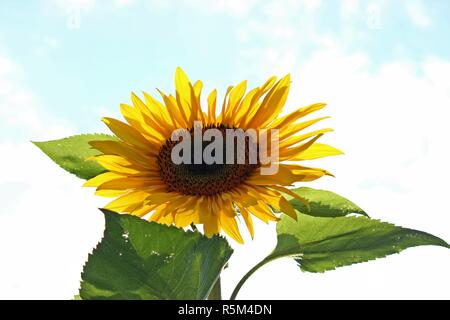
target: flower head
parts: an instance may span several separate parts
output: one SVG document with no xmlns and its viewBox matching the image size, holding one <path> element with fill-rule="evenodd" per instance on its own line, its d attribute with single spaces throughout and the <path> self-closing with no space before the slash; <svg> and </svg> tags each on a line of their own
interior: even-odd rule
<svg viewBox="0 0 450 320">
<path fill-rule="evenodd" d="M 111 210 L 148 218 L 153 221 L 184 227 L 194 224 L 203 225 L 204 234 L 211 236 L 223 231 L 238 242 L 244 242 L 237 223 L 240 215 L 253 238 L 254 232 L 252 216 L 266 222 L 279 220 L 274 211 L 283 212 L 295 219 L 297 215 L 285 195 L 304 200 L 288 188 L 297 182 L 312 181 L 331 173 L 322 169 L 303 166 L 297 162 L 340 154 L 334 147 L 316 142 L 330 128 L 304 133 L 300 132 L 327 117 L 304 121 L 300 119 L 324 107 L 324 102 L 304 107 L 284 116 L 280 115 L 289 92 L 290 76 L 286 76 L 278 81 L 273 76 L 261 86 L 246 92 L 246 80 L 228 89 L 219 113 L 217 109 L 217 93 L 215 89 L 207 97 L 207 111 L 202 109 L 201 102 L 202 83 L 198 81 L 192 84 L 184 72 L 178 67 L 175 76 L 176 95 L 167 95 L 160 91 L 162 102 L 144 92 L 144 101 L 132 93 L 132 105 L 121 104 L 121 112 L 127 123 L 111 118 L 102 119 L 118 139 L 108 141 L 91 141 L 91 146 L 103 153 L 93 158 L 108 171 L 86 182 L 85 186 L 96 187 L 98 195 L 116 198 L 105 207 Z"/>
</svg>

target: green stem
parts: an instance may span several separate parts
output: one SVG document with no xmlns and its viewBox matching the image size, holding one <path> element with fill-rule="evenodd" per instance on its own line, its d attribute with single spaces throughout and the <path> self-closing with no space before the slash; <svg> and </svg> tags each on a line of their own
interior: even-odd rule
<svg viewBox="0 0 450 320">
<path fill-rule="evenodd" d="M 238 293 L 243 285 L 252 274 L 261 267 L 269 262 L 270 262 L 278 258 L 279 257 L 269 257 L 271 258 L 266 258 L 260 262 L 247 272 L 244 276 L 239 282 L 236 286 L 230 298 L 230 300 L 236 300 L 236 297 Z"/>
<path fill-rule="evenodd" d="M 222 300 L 221 291 L 221 282 L 220 277 L 219 277 L 213 287 L 208 297 L 208 300 Z"/>
</svg>

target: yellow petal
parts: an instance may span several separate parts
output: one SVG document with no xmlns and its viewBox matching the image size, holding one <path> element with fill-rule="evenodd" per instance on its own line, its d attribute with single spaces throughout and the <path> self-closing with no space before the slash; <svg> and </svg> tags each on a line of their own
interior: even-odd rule
<svg viewBox="0 0 450 320">
<path fill-rule="evenodd" d="M 290 82 L 290 75 L 288 74 L 277 83 L 270 91 L 265 97 L 258 111 L 253 118 L 247 125 L 247 128 L 254 128 L 254 129 L 262 127 L 269 123 L 277 117 L 281 111 L 286 101 L 289 92 Z"/>
<path fill-rule="evenodd" d="M 97 190 L 95 193 L 96 195 L 104 197 L 111 198 L 117 197 L 123 195 L 123 194 L 129 192 L 126 190 Z"/>
<path fill-rule="evenodd" d="M 124 117 L 131 126 L 138 129 L 148 140 L 157 145 L 163 141 L 165 141 L 167 137 L 160 129 L 160 125 L 155 122 L 149 115 L 140 113 L 137 109 L 125 104 L 121 104 L 120 107 L 121 112 Z"/>
<path fill-rule="evenodd" d="M 343 152 L 338 149 L 326 144 L 316 143 L 312 144 L 309 148 L 298 154 L 298 155 L 291 158 L 292 161 L 309 160 L 311 160 L 325 157 L 339 155 L 343 154 Z"/>
<path fill-rule="evenodd" d="M 253 109 L 257 100 L 256 97 L 258 97 L 260 93 L 260 89 L 259 88 L 255 88 L 248 92 L 243 99 L 239 107 L 236 111 L 236 115 L 233 118 L 232 124 L 233 124 L 238 127 L 240 126 L 242 120 L 246 118 L 247 116 L 250 117 L 254 114 Z"/>
<path fill-rule="evenodd" d="M 132 146 L 125 143 L 121 141 L 114 141 L 100 140 L 98 141 L 90 141 L 89 144 L 94 148 L 100 151 L 104 154 L 111 155 L 117 155 L 132 160 L 129 162 L 135 162 L 141 166 L 156 170 L 158 169 L 156 157 L 160 150 L 152 150 L 150 147 L 147 153 L 142 150 L 133 148 Z"/>
<path fill-rule="evenodd" d="M 197 116 L 198 120 L 200 120 L 204 123 L 208 122 L 207 121 L 207 118 L 201 108 L 201 103 L 200 99 L 201 93 L 203 87 L 203 83 L 199 80 L 197 81 L 196 81 L 192 89 L 194 94 L 195 100 L 193 104 L 196 106 L 197 110 Z"/>
<path fill-rule="evenodd" d="M 328 116 L 324 117 L 323 117 L 310 120 L 298 123 L 292 123 L 281 128 L 279 127 L 274 127 L 270 126 L 270 128 L 279 129 L 280 129 L 279 137 L 280 141 L 285 139 L 287 137 L 297 134 L 298 132 L 307 128 L 322 120 L 329 118 Z"/>
<path fill-rule="evenodd" d="M 156 208 L 158 206 L 144 205 L 143 206 L 130 211 L 129 213 L 135 216 L 142 217 L 144 216 Z"/>
<path fill-rule="evenodd" d="M 270 221 L 277 221 L 279 220 L 268 207 L 264 202 L 258 202 L 258 204 L 254 206 L 248 207 L 247 208 L 248 211 L 253 215 L 264 222 L 267 223 Z"/>
<path fill-rule="evenodd" d="M 240 83 L 230 91 L 228 103 L 223 120 L 224 124 L 232 124 L 233 122 L 233 116 L 235 113 L 237 108 L 245 93 L 247 85 L 247 81 L 243 81 Z"/>
<path fill-rule="evenodd" d="M 172 200 L 167 202 L 167 206 L 166 210 L 176 214 L 181 213 L 192 211 L 195 207 L 196 202 L 197 198 L 196 196 L 188 196 L 181 194 L 173 196 L 172 195 Z"/>
<path fill-rule="evenodd" d="M 222 121 L 224 118 L 226 110 L 227 101 L 229 94 L 233 88 L 233 86 L 229 86 L 227 89 L 225 96 L 223 100 L 221 113 L 220 114 L 217 120 L 218 122 L 222 122 Z"/>
<path fill-rule="evenodd" d="M 149 94 L 145 92 L 143 92 L 145 100 L 151 114 L 151 118 L 156 125 L 155 127 L 159 129 L 164 136 L 164 137 L 169 138 L 174 128 L 173 124 L 167 111 L 167 108 L 163 105 L 156 99 Z"/>
<path fill-rule="evenodd" d="M 175 226 L 179 227 L 180 228 L 184 228 L 188 226 L 194 222 L 194 219 L 195 215 L 193 210 L 190 210 L 190 211 L 182 213 L 179 213 L 175 214 L 175 218 L 174 220 Z"/>
<path fill-rule="evenodd" d="M 142 206 L 145 199 L 148 194 L 144 192 L 140 191 L 134 191 L 136 192 L 131 192 L 124 195 L 112 201 L 105 206 L 106 209 L 118 212 L 128 212 L 127 208 L 129 208 L 136 205 L 140 205 Z"/>
<path fill-rule="evenodd" d="M 296 156 L 302 152 L 306 150 L 312 145 L 322 136 L 323 136 L 323 133 L 320 133 L 312 139 L 305 143 L 301 145 L 292 147 L 293 148 L 283 148 L 279 150 L 279 159 L 280 161 L 284 161 L 288 160 L 292 157 Z"/>
<path fill-rule="evenodd" d="M 280 203 L 279 201 L 280 207 L 280 211 L 289 216 L 295 220 L 297 220 L 297 214 L 295 210 L 292 206 L 284 197 L 280 197 Z"/>
<path fill-rule="evenodd" d="M 108 181 L 113 180 L 119 178 L 126 177 L 122 174 L 120 174 L 113 172 L 106 172 L 101 174 L 100 174 L 95 177 L 90 179 L 85 182 L 83 186 L 86 187 L 96 187 Z"/>
<path fill-rule="evenodd" d="M 118 120 L 111 118 L 102 118 L 103 122 L 108 126 L 113 133 L 123 141 L 131 144 L 143 150 L 147 150 L 151 145 L 147 139 L 138 131 L 134 128 Z"/>
<path fill-rule="evenodd" d="M 221 227 L 220 223 L 219 218 L 218 216 L 210 212 L 206 214 L 205 214 L 203 218 L 204 219 L 203 226 L 204 232 L 206 236 L 210 238 L 216 234 L 219 234 L 220 232 Z"/>
<path fill-rule="evenodd" d="M 182 69 L 178 67 L 176 71 L 175 78 L 176 96 L 176 100 L 183 110 L 185 110 L 188 122 L 190 124 L 197 120 L 200 120 L 201 114 L 200 104 L 199 100 L 202 87 L 203 86 L 201 82 L 197 82 L 195 89 L 192 85 L 189 79 L 185 73 Z"/>
<path fill-rule="evenodd" d="M 203 83 L 199 80 L 197 81 L 196 81 L 193 87 L 195 96 L 198 100 L 199 99 L 203 87 Z"/>
<path fill-rule="evenodd" d="M 151 221 L 155 221 L 162 224 L 171 225 L 174 221 L 174 215 L 167 209 L 167 205 L 160 205 L 159 207 L 158 205 L 149 219 Z"/>
<path fill-rule="evenodd" d="M 298 119 L 307 115 L 311 113 L 319 110 L 325 107 L 327 105 L 324 103 L 317 103 L 299 109 L 279 119 L 274 121 L 270 126 L 272 128 L 283 128 L 287 127 Z"/>
<path fill-rule="evenodd" d="M 98 186 L 98 190 L 102 190 L 106 189 L 111 190 L 120 190 L 135 189 L 139 188 L 140 189 L 149 188 L 156 186 L 164 186 L 164 184 L 159 177 L 150 177 L 152 178 L 144 177 L 124 177 L 126 178 L 121 178 L 108 181 Z"/>
<path fill-rule="evenodd" d="M 154 221 L 158 222 L 162 217 L 166 215 L 165 208 L 168 206 L 165 204 L 161 204 L 163 205 L 157 205 L 153 213 L 149 218 L 150 221 Z"/>
<path fill-rule="evenodd" d="M 134 93 L 132 91 L 131 95 L 131 99 L 133 106 L 143 114 L 150 115 L 149 107 Z"/>
<path fill-rule="evenodd" d="M 216 121 L 216 110 L 217 94 L 217 90 L 214 89 L 209 95 L 207 99 L 208 101 L 208 123 L 211 124 L 215 123 Z"/>
<path fill-rule="evenodd" d="M 296 199 L 303 203 L 307 208 L 309 211 L 310 209 L 309 201 L 296 193 L 287 188 L 280 186 L 274 185 L 270 185 L 272 186 L 267 186 L 269 187 L 277 190 L 291 196 Z"/>
<path fill-rule="evenodd" d="M 166 96 L 162 91 L 158 89 L 158 91 L 163 99 L 164 102 L 167 108 L 167 110 L 170 116 L 172 124 L 177 128 L 183 128 L 187 126 L 187 121 L 183 118 L 179 108 L 174 99 L 169 96 Z"/>
<path fill-rule="evenodd" d="M 238 204 L 237 205 L 241 214 L 248 229 L 252 239 L 254 238 L 254 227 L 253 222 L 251 216 L 247 210 L 242 206 Z"/>
<path fill-rule="evenodd" d="M 296 214 L 294 209 L 286 199 L 278 192 L 268 189 L 264 187 L 256 186 L 252 186 L 253 192 L 259 194 L 259 197 L 263 199 L 265 203 L 269 205 L 276 210 L 280 211 L 290 216 L 295 219 L 297 218 L 297 214 Z"/>
<path fill-rule="evenodd" d="M 185 72 L 179 67 L 176 69 L 175 76 L 175 77 L 176 98 L 180 106 L 185 105 L 189 106 L 189 104 L 191 101 L 191 86 L 190 81 Z"/>
<path fill-rule="evenodd" d="M 296 135 L 284 140 L 279 143 L 279 146 L 280 150 L 286 149 L 312 137 L 329 132 L 333 131 L 334 130 L 330 128 L 326 128 L 324 129 L 316 130 L 312 132 L 307 133 L 300 135 Z M 282 153 L 281 151 L 280 154 Z"/>
<path fill-rule="evenodd" d="M 160 193 L 156 193 L 149 196 L 146 200 L 146 204 L 164 204 L 168 202 L 172 199 L 173 199 L 173 194 L 171 193 L 162 192 Z"/>
<path fill-rule="evenodd" d="M 279 169 L 277 174 L 273 175 L 261 175 L 258 171 L 247 180 L 247 183 L 255 185 L 265 186 L 272 185 L 280 185 L 289 186 L 296 182 L 305 181 L 313 181 L 325 175 L 332 175 L 325 170 L 321 169 L 302 167 L 284 164 L 279 164 Z"/>
<path fill-rule="evenodd" d="M 220 222 L 221 227 L 223 228 L 224 232 L 239 243 L 243 244 L 244 242 L 239 230 L 239 229 L 235 216 L 231 217 L 229 212 L 225 212 L 227 211 L 231 211 L 233 210 L 230 205 L 225 208 L 222 208 L 222 210 L 219 216 Z"/>
<path fill-rule="evenodd" d="M 261 87 L 261 90 L 263 94 L 272 88 L 276 81 L 276 77 L 275 76 L 271 76 Z"/>
<path fill-rule="evenodd" d="M 275 84 L 276 77 L 271 77 L 259 88 L 255 88 L 256 92 L 251 99 L 249 103 L 248 109 L 243 116 L 239 119 L 239 127 L 244 128 L 252 128 L 248 125 L 252 120 L 256 114 L 259 110 L 261 106 L 261 102 L 259 100 L 266 92 L 272 89 Z"/>
<path fill-rule="evenodd" d="M 126 175 L 141 174 L 145 168 L 139 168 L 134 164 L 124 158 L 120 156 L 114 155 L 102 155 L 93 157 L 87 159 L 92 160 L 97 162 L 106 169 L 110 171 L 113 171 L 120 174 Z"/>
<path fill-rule="evenodd" d="M 173 214 L 168 214 L 166 215 L 161 218 L 160 218 L 158 222 L 162 224 L 171 225 L 175 222 L 174 221 L 175 215 Z"/>
</svg>

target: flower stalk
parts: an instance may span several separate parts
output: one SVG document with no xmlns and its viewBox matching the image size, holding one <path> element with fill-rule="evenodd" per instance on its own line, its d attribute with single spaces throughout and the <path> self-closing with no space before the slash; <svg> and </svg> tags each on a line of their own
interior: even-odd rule
<svg viewBox="0 0 450 320">
<path fill-rule="evenodd" d="M 219 276 L 210 293 L 208 297 L 208 300 L 222 300 L 221 287 L 221 281 L 220 276 Z"/>
</svg>

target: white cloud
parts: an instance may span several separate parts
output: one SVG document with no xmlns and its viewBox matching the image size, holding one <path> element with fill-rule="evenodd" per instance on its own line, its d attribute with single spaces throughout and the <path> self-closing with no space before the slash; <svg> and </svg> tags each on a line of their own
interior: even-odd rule
<svg viewBox="0 0 450 320">
<path fill-rule="evenodd" d="M 380 29 L 382 26 L 382 17 L 386 11 L 397 10 L 397 5 L 416 27 L 429 27 L 432 23 L 432 19 L 428 14 L 424 2 L 421 0 L 408 0 L 397 2 L 382 0 L 373 0 L 369 2 L 366 2 L 358 0 L 341 0 L 340 11 L 342 18 L 346 20 L 359 18 L 361 14 L 361 9 L 364 7 L 366 11 L 366 24 L 371 29 Z"/>
<path fill-rule="evenodd" d="M 37 38 L 37 45 L 30 49 L 33 53 L 39 56 L 43 56 L 47 55 L 53 51 L 54 50 L 60 48 L 60 42 L 58 38 L 50 36 L 43 36 L 39 37 L 35 37 Z"/>
<path fill-rule="evenodd" d="M 45 5 L 48 10 L 57 12 L 57 14 L 64 15 L 66 18 L 66 27 L 71 30 L 77 30 L 81 28 L 82 16 L 83 13 L 89 13 L 93 11 L 96 4 L 96 0 L 44 0 Z"/>
<path fill-rule="evenodd" d="M 65 123 L 46 114 L 40 106 L 36 97 L 25 85 L 23 69 L 6 57 L 0 57 L 0 127 L 2 131 L 2 137 L 0 141 L 0 165 L 2 172 L 0 179 L 0 191 L 3 195 L 0 213 L 0 223 L 3 227 L 0 237 L 2 256 L 2 263 L 0 275 L 0 298 L 5 299 L 20 298 L 59 299 L 71 299 L 77 290 L 79 275 L 87 254 L 99 239 L 103 228 L 102 218 L 96 208 L 100 206 L 99 200 L 89 196 L 91 192 L 82 189 L 80 180 L 65 173 L 32 144 L 29 140 L 53 139 L 73 134 L 73 130 Z"/>
<path fill-rule="evenodd" d="M 358 11 L 359 9 L 360 4 L 359 0 L 342 0 L 341 2 L 341 6 L 340 8 L 342 17 L 347 18 L 353 17 Z"/>
<path fill-rule="evenodd" d="M 238 15 L 242 15 L 248 13 L 255 3 L 255 1 L 253 0 L 244 1 L 240 0 L 219 0 L 213 2 L 213 6 L 214 6 L 219 10 L 225 10 L 229 11 L 234 14 Z"/>
<path fill-rule="evenodd" d="M 9 74 L 14 70 L 14 66 L 10 60 L 4 57 L 0 57 L 0 76 L 8 75 Z"/>
<path fill-rule="evenodd" d="M 381 1 L 379 2 L 373 2 L 369 5 L 368 6 L 366 10 L 366 24 L 369 29 L 377 30 L 381 28 L 382 22 L 382 11 L 381 6 L 382 2 Z"/>
<path fill-rule="evenodd" d="M 114 7 L 119 10 L 127 7 L 140 5 L 141 6 L 148 6 L 155 10 L 162 10 L 171 9 L 183 6 L 197 9 L 201 11 L 214 12 L 224 12 L 236 16 L 243 16 L 249 13 L 252 8 L 257 4 L 257 0 L 217 0 L 213 1 L 205 0 L 175 0 L 171 1 L 159 0 L 116 0 L 109 2 L 105 2 L 94 0 L 44 0 L 50 7 L 55 8 L 61 13 L 68 16 L 68 27 L 74 29 L 80 27 L 81 14 L 84 12 L 93 12 L 95 8 L 100 8 L 105 5 Z M 316 0 L 304 0 L 308 3 L 312 3 L 307 6 L 311 7 Z M 295 0 L 289 0 L 290 3 Z"/>
<path fill-rule="evenodd" d="M 36 139 L 44 139 L 58 135 L 64 135 L 72 132 L 69 125 L 58 119 L 54 119 L 40 108 L 38 99 L 27 87 L 23 79 L 23 71 L 20 66 L 16 65 L 8 57 L 0 57 L 0 123 L 5 131 L 0 141 L 5 139 L 5 136 L 14 136 L 11 131 L 19 130 L 21 136 L 28 134 Z"/>
<path fill-rule="evenodd" d="M 114 4 L 115 6 L 120 8 L 121 7 L 126 7 L 131 5 L 134 4 L 135 1 L 133 0 L 114 0 Z"/>
<path fill-rule="evenodd" d="M 309 11 L 314 11 L 318 9 L 322 4 L 322 1 L 320 0 L 301 0 L 300 2 L 302 3 L 305 8 Z"/>
<path fill-rule="evenodd" d="M 77 291 L 81 269 L 88 254 L 101 237 L 103 230 L 103 219 L 100 212 L 96 209 L 102 205 L 99 199 L 94 199 L 91 190 L 82 190 L 80 180 L 62 170 L 29 142 L 0 144 L 1 159 L 0 164 L 4 171 L 0 179 L 1 194 L 9 194 L 9 198 L 2 198 L 2 208 L 0 212 L 0 223 L 3 227 L 0 237 L 2 252 L 2 263 L 0 277 L 0 299 L 71 299 Z M 17 186 L 13 191 L 8 193 L 12 186 Z"/>
<path fill-rule="evenodd" d="M 94 8 L 96 1 L 97 0 L 47 0 L 52 3 L 62 10 L 66 11 L 66 12 L 74 9 L 83 10 L 90 10 Z"/>
<path fill-rule="evenodd" d="M 290 1 L 288 3 L 280 1 L 271 1 L 266 3 L 263 7 L 263 11 L 266 16 L 279 18 L 283 18 L 290 15 L 293 8 L 292 8 L 294 5 L 296 10 L 299 7 L 300 3 L 295 1 L 294 2 Z"/>
<path fill-rule="evenodd" d="M 422 0 L 409 0 L 405 2 L 406 10 L 407 13 L 409 17 L 414 24 L 419 27 L 427 27 L 431 26 L 432 22 L 431 18 L 428 15 L 425 8 L 424 4 Z"/>
<path fill-rule="evenodd" d="M 450 62 L 445 60 L 434 57 L 429 57 L 426 61 L 424 65 L 424 70 L 425 74 L 432 82 L 436 87 L 440 88 L 450 95 Z"/>
</svg>

